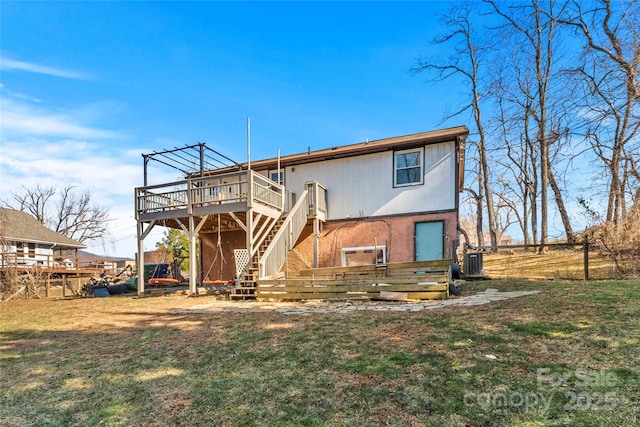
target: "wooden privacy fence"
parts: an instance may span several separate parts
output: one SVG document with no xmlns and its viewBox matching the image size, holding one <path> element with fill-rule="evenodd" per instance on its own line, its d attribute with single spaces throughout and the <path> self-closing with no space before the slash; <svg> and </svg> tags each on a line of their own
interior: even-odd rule
<svg viewBox="0 0 640 427">
<path fill-rule="evenodd" d="M 451 279 L 451 260 L 437 260 L 416 262 L 390 264 L 382 266 L 370 265 L 346 267 L 334 267 L 302 270 L 285 279 L 258 280 L 257 298 L 264 300 L 340 299 L 379 299 L 402 300 L 445 299 L 449 298 L 449 283 Z"/>
</svg>

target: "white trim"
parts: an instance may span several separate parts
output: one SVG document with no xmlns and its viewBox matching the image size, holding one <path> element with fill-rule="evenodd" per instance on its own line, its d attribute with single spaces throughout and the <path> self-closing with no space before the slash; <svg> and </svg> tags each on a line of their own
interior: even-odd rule
<svg viewBox="0 0 640 427">
<path fill-rule="evenodd" d="M 424 156 L 424 147 L 417 147 L 417 148 L 395 151 L 393 153 L 393 187 L 402 187 L 418 185 L 424 185 L 424 165 L 425 161 Z M 403 154 L 409 153 L 413 153 L 418 151 L 419 155 L 419 165 L 404 169 L 419 167 L 419 181 L 404 183 L 397 183 L 397 174 L 398 170 L 397 161 L 397 156 Z"/>
<path fill-rule="evenodd" d="M 369 251 L 375 251 L 382 250 L 382 256 L 383 258 L 381 263 L 376 259 L 375 265 L 385 265 L 387 262 L 386 246 L 376 245 L 378 246 L 373 246 L 351 247 L 341 248 L 341 254 L 342 266 L 347 266 L 346 252 Z"/>
</svg>

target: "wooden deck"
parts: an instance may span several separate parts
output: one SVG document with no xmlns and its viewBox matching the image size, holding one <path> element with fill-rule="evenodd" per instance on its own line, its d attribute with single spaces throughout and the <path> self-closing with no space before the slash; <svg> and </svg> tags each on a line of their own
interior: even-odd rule
<svg viewBox="0 0 640 427">
<path fill-rule="evenodd" d="M 26 256 L 22 253 L 12 252 L 4 252 L 0 254 L 0 270 L 7 271 L 11 271 L 18 274 L 35 274 L 45 276 L 49 275 L 66 276 L 76 275 L 81 276 L 87 276 L 103 274 L 116 274 L 116 261 L 111 259 L 100 257 L 85 257 L 70 255 L 37 254 L 32 256 Z"/>
<path fill-rule="evenodd" d="M 115 269 L 93 268 L 85 268 L 81 267 L 75 268 L 48 267 L 42 266 L 34 267 L 18 266 L 14 268 L 19 274 L 24 273 L 36 273 L 44 275 L 56 275 L 60 276 L 65 275 L 91 276 L 95 275 L 99 275 L 103 273 L 110 274 L 115 274 Z"/>
<path fill-rule="evenodd" d="M 264 300 L 340 299 L 380 299 L 403 300 L 444 299 L 449 298 L 449 289 L 451 260 L 439 260 L 391 264 L 380 266 L 372 265 L 348 267 L 337 267 L 302 270 L 295 275 L 284 279 L 258 280 L 257 298 Z"/>
<path fill-rule="evenodd" d="M 67 291 L 76 296 L 82 284 L 92 277 L 105 275 L 116 276 L 122 269 L 117 269 L 117 264 L 115 260 L 102 257 L 86 257 L 69 254 L 36 254 L 27 257 L 24 253 L 12 252 L 2 252 L 0 256 L 0 281 L 16 282 L 20 289 L 45 287 L 46 291 L 46 297 L 51 297 L 51 287 L 57 284 L 62 286 L 62 296 L 67 296 Z"/>
<path fill-rule="evenodd" d="M 240 171 L 217 176 L 195 177 L 180 181 L 144 187 L 135 188 L 137 220 L 143 222 L 162 221 L 163 225 L 174 228 L 181 228 L 181 224 L 188 224 L 189 217 L 197 218 L 197 222 L 209 220 L 205 225 L 206 228 L 214 228 L 218 225 L 213 220 L 213 215 L 224 215 L 224 221 L 220 224 L 224 230 L 238 230 L 246 220 L 245 215 L 250 209 L 257 210 L 260 214 L 278 218 L 286 206 L 286 189 L 254 171 Z"/>
</svg>

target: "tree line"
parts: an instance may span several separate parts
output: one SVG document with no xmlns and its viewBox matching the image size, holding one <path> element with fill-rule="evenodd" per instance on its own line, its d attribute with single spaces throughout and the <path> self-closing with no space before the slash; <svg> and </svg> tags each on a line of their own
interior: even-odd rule
<svg viewBox="0 0 640 427">
<path fill-rule="evenodd" d="M 472 120 L 468 149 L 469 154 L 467 192 L 475 207 L 475 235 L 480 246 L 487 231 L 492 246 L 497 245 L 500 237 L 509 226 L 519 227 L 525 244 L 548 244 L 550 217 L 559 217 L 566 241 L 576 241 L 575 214 L 567 205 L 577 206 L 594 221 L 616 232 L 629 226 L 633 206 L 640 206 L 640 6 L 638 1 L 543 1 L 533 0 L 510 2 L 484 0 L 454 3 L 441 18 L 444 34 L 432 42 L 451 53 L 446 57 L 426 56 L 417 59 L 413 73 L 427 75 L 430 82 L 446 82 L 461 90 L 465 102 L 455 106 L 443 117 L 443 121 L 469 114 Z M 593 181 L 584 195 L 574 193 L 575 170 L 586 165 L 593 171 Z"/>
<path fill-rule="evenodd" d="M 48 228 L 60 234 L 82 243 L 87 241 L 101 239 L 108 234 L 109 210 L 96 204 L 92 200 L 91 193 L 87 190 L 78 191 L 74 186 L 67 186 L 61 189 L 54 186 L 44 186 L 38 183 L 32 187 L 24 186 L 20 192 L 12 192 L 10 199 L 0 200 L 0 206 L 29 213 L 37 220 Z"/>
<path fill-rule="evenodd" d="M 468 143 L 466 192 L 475 207 L 474 233 L 478 245 L 483 245 L 487 232 L 491 246 L 496 246 L 502 234 L 510 227 L 519 227 L 525 243 L 544 247 L 550 239 L 549 224 L 557 215 L 567 242 L 574 242 L 577 238 L 575 219 L 576 207 L 594 224 L 603 224 L 608 235 L 625 240 L 640 222 L 640 4 L 637 0 L 625 1 L 597 0 L 585 2 L 576 0 L 470 1 L 452 3 L 450 9 L 441 17 L 442 35 L 432 43 L 451 53 L 442 57 L 428 55 L 417 59 L 411 73 L 425 75 L 433 82 L 445 82 L 462 93 L 464 101 L 445 114 L 442 122 L 467 115 L 471 121 L 471 134 Z M 76 193 L 71 186 L 61 189 L 38 185 L 1 202 L 6 206 L 29 212 L 51 229 L 81 242 L 102 238 L 107 233 L 108 211 L 93 204 L 89 192 Z M 593 169 L 593 181 L 582 194 L 575 194 L 576 171 L 586 165 Z"/>
</svg>

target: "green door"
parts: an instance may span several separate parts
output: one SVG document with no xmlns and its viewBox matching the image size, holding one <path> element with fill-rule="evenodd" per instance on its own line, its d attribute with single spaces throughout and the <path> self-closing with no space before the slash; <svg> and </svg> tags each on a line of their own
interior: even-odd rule
<svg viewBox="0 0 640 427">
<path fill-rule="evenodd" d="M 444 221 L 434 221 L 432 222 L 423 222 L 415 224 L 415 261 L 435 260 L 444 259 L 443 241 L 444 231 Z"/>
</svg>

